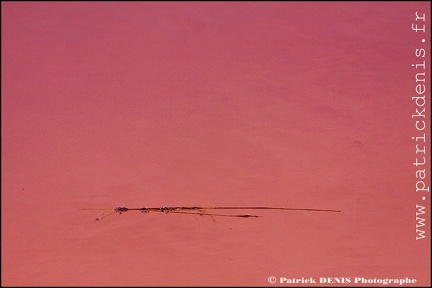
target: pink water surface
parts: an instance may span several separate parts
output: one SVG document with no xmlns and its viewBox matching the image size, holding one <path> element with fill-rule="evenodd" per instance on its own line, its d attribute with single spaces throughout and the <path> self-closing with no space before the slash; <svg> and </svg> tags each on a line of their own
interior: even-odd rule
<svg viewBox="0 0 432 288">
<path fill-rule="evenodd" d="M 416 278 L 418 285 L 430 285 L 430 221 L 425 227 L 426 239 L 416 241 L 416 204 L 424 205 L 429 218 L 429 194 L 415 192 L 415 144 L 411 138 L 417 134 L 412 116 L 415 111 L 415 72 L 410 64 L 419 62 L 413 51 L 422 46 L 428 51 L 424 60 L 430 64 L 430 31 L 422 36 L 411 29 L 416 10 L 426 14 L 426 27 L 430 28 L 430 2 L 316 2 L 252 3 L 71 2 L 2 2 L 2 285 L 79 285 L 141 286 L 158 285 L 270 285 L 267 277 L 315 277 Z M 86 208 L 185 206 L 283 206 L 343 210 L 338 213 L 269 211 L 242 211 L 265 216 L 261 218 L 214 218 L 175 214 L 129 212 L 93 221 L 105 211 L 80 210 Z M 426 181 L 430 186 L 430 169 Z"/>
</svg>

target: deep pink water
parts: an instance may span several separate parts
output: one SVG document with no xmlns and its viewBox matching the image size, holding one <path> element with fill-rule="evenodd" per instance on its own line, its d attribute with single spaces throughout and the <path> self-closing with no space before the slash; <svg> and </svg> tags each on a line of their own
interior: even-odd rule
<svg viewBox="0 0 432 288">
<path fill-rule="evenodd" d="M 424 227 L 426 239 L 416 241 L 416 203 L 425 206 L 430 220 L 430 193 L 416 193 L 415 188 L 415 122 L 411 116 L 415 111 L 415 71 L 410 64 L 425 60 L 430 65 L 430 31 L 423 36 L 410 29 L 417 10 L 426 14 L 426 27 L 430 29 L 430 2 L 260 3 L 160 3 L 156 2 L 54 3 L 2 2 L 2 285 L 80 285 L 140 286 L 161 285 L 269 285 L 268 276 L 292 278 L 326 277 L 405 278 L 417 279 L 417 285 L 430 285 L 430 222 Z M 214 218 L 175 214 L 143 214 L 130 212 L 93 222 L 104 211 L 83 211 L 82 208 L 112 208 L 123 205 L 128 207 L 177 206 L 220 206 L 259 205 L 337 209 L 343 213 L 326 213 L 271 211 L 247 211 L 263 218 Z M 419 60 L 413 51 L 420 47 L 426 48 L 426 57 Z M 428 79 L 426 97 L 430 106 L 430 83 Z M 427 109 L 426 123 L 430 126 L 430 113 Z M 425 182 L 430 186 L 430 169 Z"/>
</svg>

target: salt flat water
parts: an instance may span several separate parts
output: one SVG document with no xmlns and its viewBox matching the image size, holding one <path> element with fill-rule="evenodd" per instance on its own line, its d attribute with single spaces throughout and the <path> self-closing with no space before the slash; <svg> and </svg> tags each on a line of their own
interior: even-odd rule
<svg viewBox="0 0 432 288">
<path fill-rule="evenodd" d="M 426 14 L 426 26 L 430 29 L 430 2 L 285 2 L 281 3 L 175 2 L 71 2 L 2 2 L 2 286 L 137 286 L 226 285 L 243 286 L 292 285 L 279 283 L 281 277 L 289 279 L 338 277 L 352 281 L 343 285 L 355 286 L 354 277 L 417 279 L 416 285 L 430 285 L 430 223 L 425 226 L 426 240 L 416 240 L 416 205 L 424 205 L 430 216 L 429 199 L 423 201 L 415 190 L 415 142 L 410 138 L 418 135 L 413 118 L 416 81 L 413 63 L 430 62 L 430 31 L 424 35 L 425 44 L 412 28 L 417 12 Z M 256 218 L 203 217 L 191 215 L 129 212 L 94 221 L 109 210 L 91 211 L 82 208 L 114 208 L 118 206 L 137 207 L 188 206 L 270 206 L 342 210 L 338 213 L 283 211 L 247 211 L 264 217 Z M 416 57 L 414 49 L 424 47 L 425 57 Z M 430 110 L 425 119 L 430 126 Z M 424 182 L 430 185 L 430 173 Z M 278 282 L 270 285 L 271 276 Z"/>
</svg>

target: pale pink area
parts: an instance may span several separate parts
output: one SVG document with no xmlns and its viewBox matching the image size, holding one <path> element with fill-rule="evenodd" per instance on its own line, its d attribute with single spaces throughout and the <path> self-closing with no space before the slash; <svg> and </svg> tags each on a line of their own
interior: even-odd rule
<svg viewBox="0 0 432 288">
<path fill-rule="evenodd" d="M 424 202 L 415 190 L 415 144 L 410 138 L 416 134 L 413 120 L 415 84 L 413 67 L 415 47 L 427 47 L 426 63 L 430 63 L 430 32 L 425 34 L 426 44 L 410 29 L 417 10 L 427 14 L 426 26 L 430 29 L 430 2 L 260 3 L 162 3 L 130 2 L 56 3 L 2 2 L 2 285 L 111 285 L 268 285 L 267 277 L 342 277 L 417 278 L 417 285 L 430 285 L 430 221 L 426 229 L 428 240 L 415 241 L 415 204 L 426 205 L 429 219 L 430 197 Z M 82 208 L 146 207 L 171 205 L 230 206 L 260 205 L 338 209 L 343 213 L 313 213 L 277 211 L 247 211 L 265 216 L 261 218 L 212 218 L 173 214 L 143 214 L 130 212 L 93 222 L 104 211 L 83 211 Z"/>
</svg>

